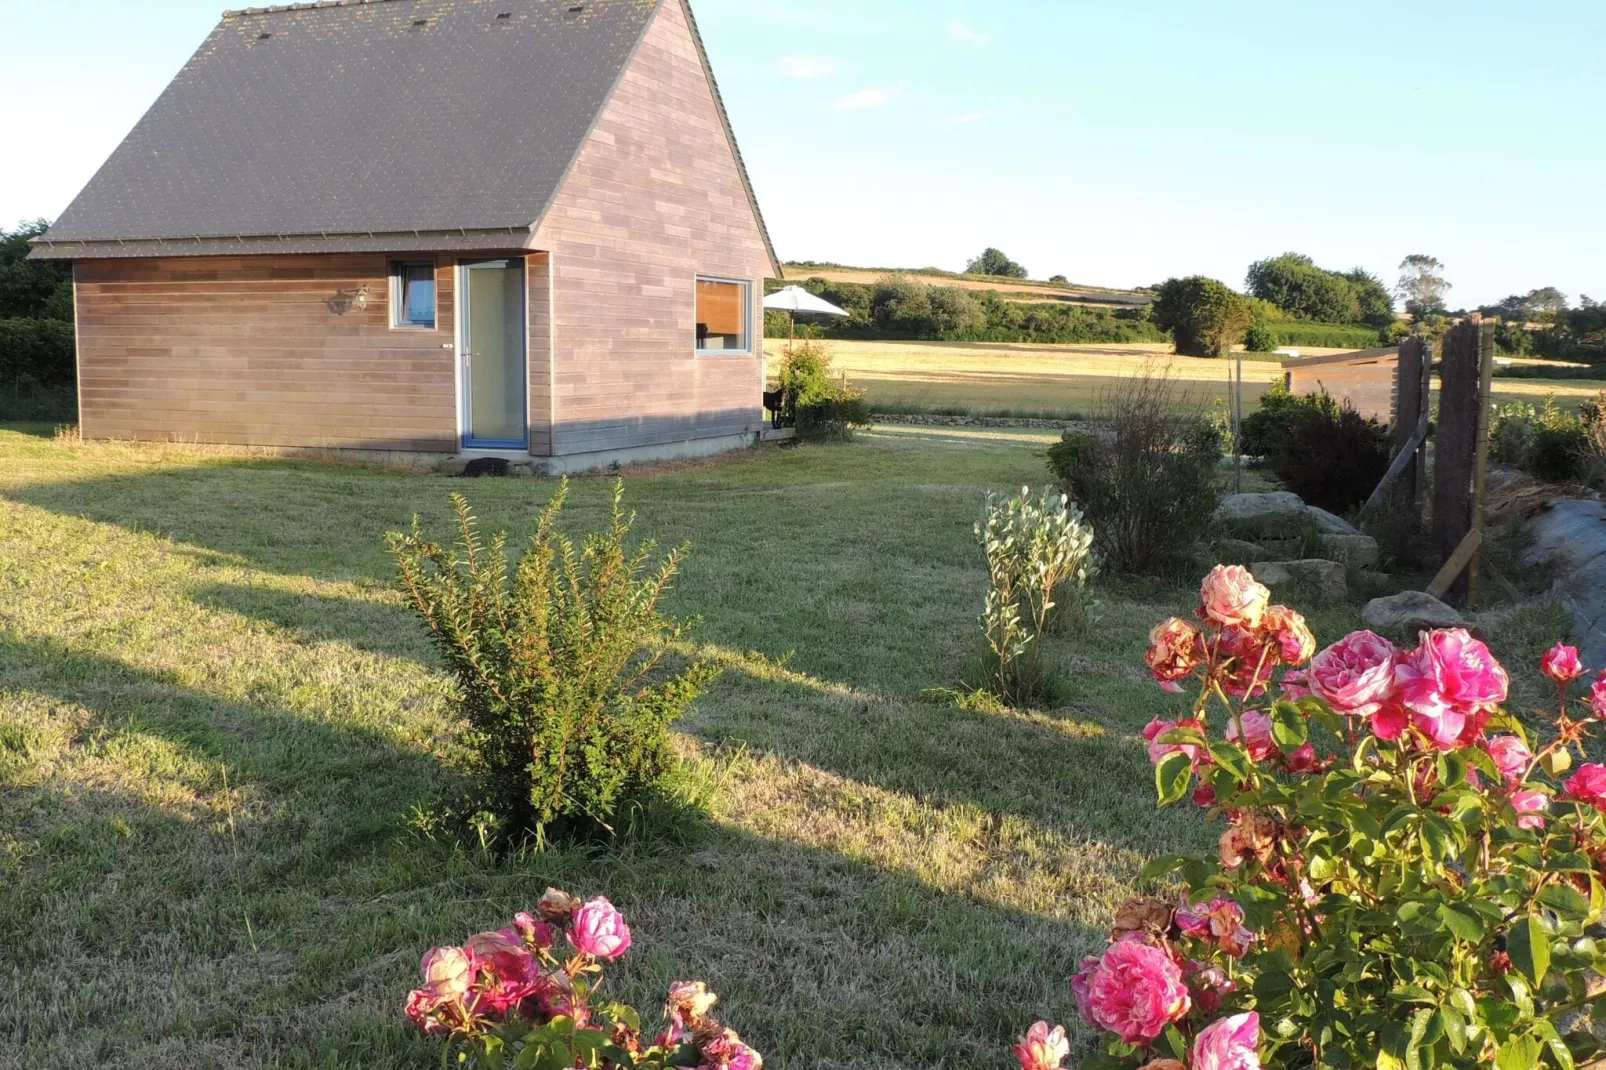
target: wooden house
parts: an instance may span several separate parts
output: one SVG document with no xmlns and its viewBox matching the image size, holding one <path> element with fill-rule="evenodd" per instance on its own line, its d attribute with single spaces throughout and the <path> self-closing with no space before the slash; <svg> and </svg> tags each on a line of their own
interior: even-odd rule
<svg viewBox="0 0 1606 1070">
<path fill-rule="evenodd" d="M 762 427 L 762 281 L 779 269 L 687 0 L 330 0 L 231 12 L 31 254 L 74 261 L 82 434 L 89 439 L 153 439 L 305 449 L 506 457 L 560 471 L 652 458 L 707 454 L 749 443 Z"/>
</svg>

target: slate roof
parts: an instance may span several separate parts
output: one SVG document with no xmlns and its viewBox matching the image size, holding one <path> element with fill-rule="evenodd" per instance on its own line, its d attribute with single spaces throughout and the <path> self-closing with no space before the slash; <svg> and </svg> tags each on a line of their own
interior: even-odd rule
<svg viewBox="0 0 1606 1070">
<path fill-rule="evenodd" d="M 549 206 L 645 34 L 659 0 L 326 0 L 225 13 L 219 26 L 48 233 L 35 242 L 35 257 L 136 256 L 210 253 L 522 248 Z"/>
</svg>

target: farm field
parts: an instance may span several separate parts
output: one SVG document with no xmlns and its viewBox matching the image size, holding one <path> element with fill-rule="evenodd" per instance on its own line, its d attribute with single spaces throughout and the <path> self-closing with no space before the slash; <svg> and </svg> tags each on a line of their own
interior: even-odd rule
<svg viewBox="0 0 1606 1070">
<path fill-rule="evenodd" d="M 874 342 L 830 340 L 825 342 L 836 369 L 867 390 L 871 403 L 882 412 L 961 411 L 976 415 L 1080 416 L 1093 410 L 1102 392 L 1119 379 L 1141 373 L 1147 367 L 1165 368 L 1188 395 L 1205 406 L 1229 398 L 1230 361 L 1174 356 L 1164 344 L 1054 346 L 1019 343 Z M 1553 393 L 1562 403 L 1577 406 L 1606 388 L 1606 381 L 1495 378 L 1493 392 L 1496 401 L 1526 400 L 1536 402 Z M 1284 375 L 1278 362 L 1245 360 L 1245 406 L 1252 412 L 1262 395 Z M 765 343 L 772 370 L 787 343 L 773 338 Z M 1303 356 L 1320 356 L 1343 351 L 1299 346 Z"/>
<path fill-rule="evenodd" d="M 1044 482 L 1048 433 L 881 428 L 852 445 L 776 450 L 628 474 L 640 534 L 694 544 L 672 608 L 704 619 L 695 635 L 728 669 L 678 737 L 714 793 L 712 827 L 688 844 L 635 844 L 617 858 L 562 851 L 502 863 L 419 828 L 417 813 L 456 782 L 462 758 L 433 649 L 394 591 L 382 537 L 417 513 L 441 532 L 452 490 L 466 491 L 488 531 L 509 528 L 517 546 L 555 485 L 543 480 L 460 481 L 368 469 L 223 458 L 152 446 L 61 444 L 38 428 L 0 430 L 0 930 L 8 968 L 0 978 L 0 1064 L 12 1066 L 386 1068 L 438 1066 L 440 1046 L 410 1034 L 399 1011 L 424 949 L 500 923 L 554 885 L 614 898 L 634 927 L 637 947 L 609 977 L 646 1009 L 679 977 L 707 977 L 727 1014 L 775 1068 L 998 1067 L 1036 1016 L 1075 1017 L 1066 978 L 1098 943 L 1146 857 L 1208 842 L 1195 812 L 1158 813 L 1139 728 L 1171 703 L 1148 683 L 1140 659 L 1151 622 L 1190 603 L 1186 587 L 1106 588 L 1097 631 L 1051 650 L 1072 683 L 1059 709 L 1035 714 L 965 712 L 923 691 L 953 685 L 971 650 L 985 577 L 970 531 L 985 491 Z M 570 524 L 599 526 L 610 483 L 590 478 L 574 485 Z"/>
<path fill-rule="evenodd" d="M 1117 307 L 1143 306 L 1153 300 L 1153 294 L 1100 287 L 1054 285 L 1037 281 L 1014 279 L 999 279 L 926 273 L 919 270 L 902 271 L 829 265 L 785 264 L 786 279 L 795 282 L 820 277 L 830 282 L 873 285 L 890 274 L 904 274 L 931 285 L 948 286 L 979 292 L 993 292 L 1006 299 L 1026 303 L 1063 303 Z"/>
</svg>

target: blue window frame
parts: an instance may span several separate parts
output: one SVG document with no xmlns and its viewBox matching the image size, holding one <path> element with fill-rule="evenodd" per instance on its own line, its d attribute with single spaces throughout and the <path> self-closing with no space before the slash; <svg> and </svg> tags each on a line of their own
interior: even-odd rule
<svg viewBox="0 0 1606 1070">
<path fill-rule="evenodd" d="M 437 312 L 435 266 L 432 262 L 399 262 L 392 265 L 392 313 L 393 327 L 404 329 L 435 329 L 437 325 Z"/>
</svg>

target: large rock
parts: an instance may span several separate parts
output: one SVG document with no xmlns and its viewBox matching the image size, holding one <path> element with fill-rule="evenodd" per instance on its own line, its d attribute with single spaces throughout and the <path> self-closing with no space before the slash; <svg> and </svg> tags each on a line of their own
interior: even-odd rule
<svg viewBox="0 0 1606 1070">
<path fill-rule="evenodd" d="M 1297 495 L 1287 492 L 1235 494 L 1224 497 L 1215 512 L 1215 520 L 1230 533 L 1239 537 L 1254 539 L 1298 537 L 1306 525 L 1305 504 Z"/>
<path fill-rule="evenodd" d="M 1276 562 L 1257 562 L 1250 569 L 1259 581 L 1273 588 L 1292 583 L 1307 589 L 1330 601 L 1342 601 L 1348 597 L 1347 573 L 1344 564 L 1325 560 L 1308 559 L 1296 561 Z"/>
<path fill-rule="evenodd" d="M 1359 536 L 1360 532 L 1352 525 L 1330 512 L 1307 504 L 1297 495 L 1289 492 L 1266 492 L 1229 495 L 1223 498 L 1215 513 L 1215 520 L 1233 536 L 1257 540 L 1297 538 L 1311 528 L 1324 535 Z"/>
<path fill-rule="evenodd" d="M 1344 563 L 1350 567 L 1359 570 L 1370 569 L 1377 565 L 1380 557 L 1380 549 L 1376 540 L 1367 535 L 1325 534 L 1320 537 L 1323 554 L 1327 557 Z"/>
<path fill-rule="evenodd" d="M 1429 594 L 1409 591 L 1397 595 L 1373 600 L 1363 610 L 1362 617 L 1370 627 L 1381 629 L 1402 628 L 1408 629 L 1459 627 L 1465 623 L 1464 619 L 1456 610 Z"/>
<path fill-rule="evenodd" d="M 1224 538 L 1216 541 L 1214 545 L 1214 555 L 1217 561 L 1224 564 L 1250 565 L 1254 561 L 1275 557 L 1279 558 L 1292 555 L 1281 555 L 1269 549 L 1266 544 L 1231 538 Z"/>
<path fill-rule="evenodd" d="M 1558 502 L 1529 521 L 1528 532 L 1532 541 L 1526 556 L 1531 564 L 1552 564 L 1556 571 L 1556 589 L 1575 620 L 1575 631 L 1585 663 L 1593 665 L 1606 664 L 1606 504 L 1596 500 L 1572 499 Z"/>
</svg>

